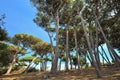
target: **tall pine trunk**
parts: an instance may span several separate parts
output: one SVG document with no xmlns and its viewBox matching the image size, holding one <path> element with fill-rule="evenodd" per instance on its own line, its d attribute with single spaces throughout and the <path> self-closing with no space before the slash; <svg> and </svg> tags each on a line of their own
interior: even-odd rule
<svg viewBox="0 0 120 80">
<path fill-rule="evenodd" d="M 49 35 L 51 45 L 52 55 L 52 63 L 50 64 L 52 64 L 51 68 L 51 72 L 53 72 L 53 69 L 55 57 L 55 51 L 53 45 L 52 37 L 49 32 L 50 31 L 46 31 L 48 32 L 48 37 Z"/>
<path fill-rule="evenodd" d="M 78 65 L 78 70 L 82 69 L 81 68 L 80 63 L 80 56 L 78 52 L 78 47 L 77 42 L 77 38 L 76 27 L 74 30 L 75 42 L 75 46 L 77 59 Z"/>
<path fill-rule="evenodd" d="M 71 53 L 69 53 L 70 65 L 70 69 L 72 70 L 73 69 L 72 62 L 72 58 L 70 54 Z"/>
<path fill-rule="evenodd" d="M 68 45 L 68 38 L 69 40 L 68 32 L 69 32 L 67 28 L 66 35 L 66 58 L 65 67 L 66 71 L 70 70 L 68 68 L 68 60 L 69 56 Z"/>
<path fill-rule="evenodd" d="M 59 46 L 59 18 L 58 11 L 57 11 L 55 16 L 54 19 L 55 24 L 56 38 L 56 48 L 55 52 L 54 63 L 52 64 L 51 73 L 55 73 L 57 70 L 58 61 L 59 51 L 58 44 Z"/>
<path fill-rule="evenodd" d="M 95 48 L 94 48 L 96 55 L 95 55 L 97 63 L 98 63 L 98 67 L 101 69 L 100 56 L 99 55 L 98 42 L 98 29 L 99 28 L 95 27 L 96 33 L 95 42 L 96 40 L 95 44 Z M 97 26 L 97 25 L 96 24 L 96 26 Z"/>
</svg>

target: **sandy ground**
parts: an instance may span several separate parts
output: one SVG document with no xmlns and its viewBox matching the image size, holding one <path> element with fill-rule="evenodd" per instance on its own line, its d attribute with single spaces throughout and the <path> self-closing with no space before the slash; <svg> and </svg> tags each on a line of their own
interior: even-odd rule
<svg viewBox="0 0 120 80">
<path fill-rule="evenodd" d="M 106 67 L 108 68 L 103 68 L 102 71 L 102 78 L 97 78 L 95 72 L 96 71 L 92 68 L 88 69 L 84 69 L 80 71 L 75 70 L 67 71 L 69 72 L 61 71 L 60 71 L 55 74 L 54 75 L 49 73 L 50 72 L 35 72 L 24 74 L 16 74 L 6 75 L 0 76 L 0 80 L 120 80 L 120 68 L 116 68 Z"/>
</svg>

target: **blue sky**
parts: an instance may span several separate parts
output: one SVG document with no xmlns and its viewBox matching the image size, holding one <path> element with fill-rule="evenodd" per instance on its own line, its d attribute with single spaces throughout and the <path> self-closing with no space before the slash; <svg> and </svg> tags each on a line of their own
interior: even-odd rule
<svg viewBox="0 0 120 80">
<path fill-rule="evenodd" d="M 49 38 L 47 34 L 44 30 L 40 28 L 33 22 L 33 18 L 35 18 L 36 9 L 35 11 L 35 9 L 30 2 L 30 0 L 0 0 L 0 15 L 5 14 L 6 14 L 6 19 L 4 21 L 6 22 L 5 27 L 7 31 L 9 36 L 11 37 L 15 36 L 13 35 L 19 33 L 24 33 L 33 35 L 40 38 L 45 41 L 49 42 Z"/>
</svg>

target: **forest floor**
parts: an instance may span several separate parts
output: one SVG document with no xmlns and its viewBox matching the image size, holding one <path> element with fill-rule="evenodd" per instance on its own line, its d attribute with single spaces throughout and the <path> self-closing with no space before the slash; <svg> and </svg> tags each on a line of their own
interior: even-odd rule
<svg viewBox="0 0 120 80">
<path fill-rule="evenodd" d="M 106 67 L 107 68 L 102 68 L 102 78 L 98 78 L 96 77 L 95 70 L 92 68 L 90 68 L 84 69 L 80 71 L 76 70 L 71 70 L 67 72 L 65 71 L 60 71 L 53 75 L 54 74 L 50 74 L 50 72 L 35 72 L 24 74 L 18 74 L 4 75 L 0 76 L 0 80 L 120 80 L 120 68 Z"/>
</svg>

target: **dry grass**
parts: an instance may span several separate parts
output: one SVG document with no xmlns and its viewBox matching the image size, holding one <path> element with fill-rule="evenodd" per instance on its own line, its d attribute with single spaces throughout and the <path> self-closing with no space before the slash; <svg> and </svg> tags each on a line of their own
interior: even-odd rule
<svg viewBox="0 0 120 80">
<path fill-rule="evenodd" d="M 0 80 L 120 80 L 120 68 L 116 68 L 108 67 L 107 68 L 103 68 L 102 71 L 102 78 L 96 78 L 95 71 L 93 68 L 86 69 L 79 71 L 75 70 L 67 71 L 69 72 L 61 71 L 60 71 L 55 74 L 54 75 L 49 73 L 50 72 L 44 72 L 46 73 L 42 72 L 37 72 L 25 74 L 16 74 L 8 75 L 4 75 L 0 77 Z"/>
</svg>

